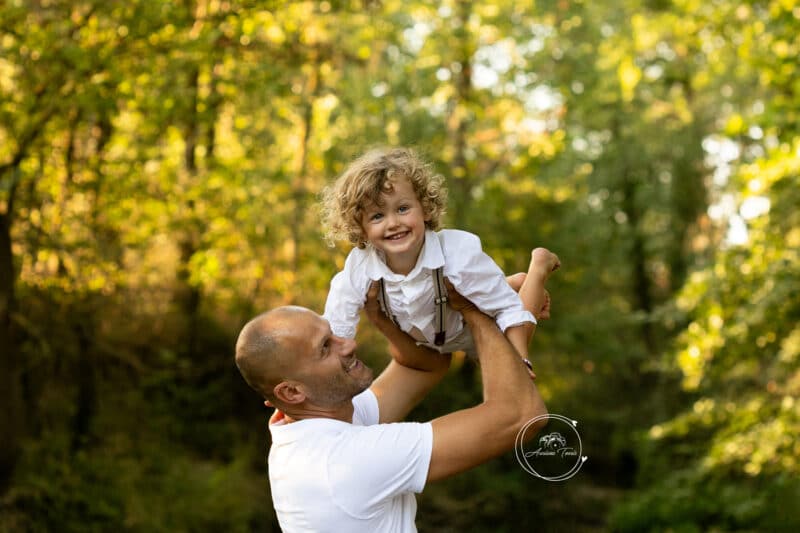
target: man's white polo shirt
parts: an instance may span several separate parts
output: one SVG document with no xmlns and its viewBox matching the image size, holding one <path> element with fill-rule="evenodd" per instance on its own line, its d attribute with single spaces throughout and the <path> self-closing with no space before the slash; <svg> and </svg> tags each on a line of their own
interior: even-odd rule
<svg viewBox="0 0 800 533">
<path fill-rule="evenodd" d="M 378 405 L 375 395 L 369 389 L 353 398 L 354 410 L 353 423 L 321 418 L 298 421 L 290 424 L 271 424 L 272 443 L 268 464 L 273 504 L 284 533 L 305 532 L 346 532 L 350 533 L 401 532 L 415 532 L 416 501 L 413 493 L 421 492 L 425 485 L 432 451 L 432 428 L 430 423 L 403 423 L 379 424 Z"/>
</svg>

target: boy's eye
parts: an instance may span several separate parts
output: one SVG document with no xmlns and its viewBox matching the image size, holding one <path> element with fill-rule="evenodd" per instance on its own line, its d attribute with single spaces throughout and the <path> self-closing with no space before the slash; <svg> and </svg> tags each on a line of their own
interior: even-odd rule
<svg viewBox="0 0 800 533">
<path fill-rule="evenodd" d="M 399 207 L 398 210 L 400 213 L 403 213 L 409 210 L 410 209 L 409 206 L 405 205 L 403 205 Z"/>
<path fill-rule="evenodd" d="M 323 356 L 328 354 L 330 347 L 330 340 L 328 339 L 323 344 L 321 352 Z"/>
<path fill-rule="evenodd" d="M 375 213 L 371 215 L 370 214 L 369 220 L 374 221 L 378 220 L 383 217 L 381 213 Z"/>
</svg>

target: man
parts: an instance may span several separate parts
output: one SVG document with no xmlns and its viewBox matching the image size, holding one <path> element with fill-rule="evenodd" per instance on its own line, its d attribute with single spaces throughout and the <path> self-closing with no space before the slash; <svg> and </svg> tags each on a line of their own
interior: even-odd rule
<svg viewBox="0 0 800 533">
<path fill-rule="evenodd" d="M 326 320 L 311 311 L 300 307 L 282 307 L 258 316 L 244 327 L 237 342 L 236 362 L 245 380 L 277 410 L 269 424 L 273 442 L 269 458 L 269 472 L 274 506 L 283 531 L 404 532 L 415 531 L 416 502 L 413 493 L 421 492 L 427 482 L 436 481 L 478 465 L 512 448 L 519 430 L 534 417 L 547 413 L 543 402 L 518 354 L 493 321 L 449 286 L 449 306 L 460 312 L 471 329 L 479 357 L 484 391 L 482 404 L 449 414 L 427 423 L 399 423 L 448 370 L 450 357 L 419 346 L 378 309 L 376 283 L 367 294 L 367 317 L 388 337 L 393 360 L 373 382 L 372 371 L 356 358 L 354 340 L 334 336 Z M 557 265 L 556 259 L 542 274 L 542 282 Z M 525 435 L 533 436 L 542 425 L 535 426 Z M 543 314 L 545 319 L 549 312 L 546 304 Z"/>
</svg>

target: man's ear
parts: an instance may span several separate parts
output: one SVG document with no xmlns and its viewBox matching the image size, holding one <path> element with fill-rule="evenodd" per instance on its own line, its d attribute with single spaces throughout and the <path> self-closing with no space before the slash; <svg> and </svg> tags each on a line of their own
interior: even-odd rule
<svg viewBox="0 0 800 533">
<path fill-rule="evenodd" d="M 284 381 L 275 386 L 273 390 L 275 397 L 285 404 L 297 404 L 302 402 L 306 399 L 306 395 L 301 384 L 294 382 L 288 382 Z"/>
</svg>

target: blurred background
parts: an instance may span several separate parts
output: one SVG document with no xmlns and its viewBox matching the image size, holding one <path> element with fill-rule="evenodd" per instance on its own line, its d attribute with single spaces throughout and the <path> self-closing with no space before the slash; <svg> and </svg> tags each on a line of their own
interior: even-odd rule
<svg viewBox="0 0 800 533">
<path fill-rule="evenodd" d="M 268 413 L 232 364 L 235 337 L 244 321 L 272 306 L 294 302 L 321 311 L 331 276 L 342 266 L 348 247 L 329 248 L 323 241 L 316 204 L 320 190 L 353 158 L 374 145 L 413 145 L 446 177 L 451 198 L 445 225 L 478 233 L 487 252 L 509 273 L 526 269 L 531 248 L 544 245 L 559 253 L 564 267 L 552 278 L 553 318 L 539 329 L 531 352 L 549 411 L 576 419 L 588 461 L 572 480 L 551 484 L 525 473 L 511 453 L 475 470 L 429 488 L 418 498 L 419 531 L 800 531 L 800 257 L 800 3 L 793 0 L 400 1 L 112 0 L 6 0 L 0 11 L 0 531 L 277 531 L 266 471 Z M 460 363 L 411 418 L 424 420 L 480 401 L 479 374 L 471 363 Z M 378 370 L 387 362 L 384 340 L 364 324 L 359 353 Z"/>
</svg>

